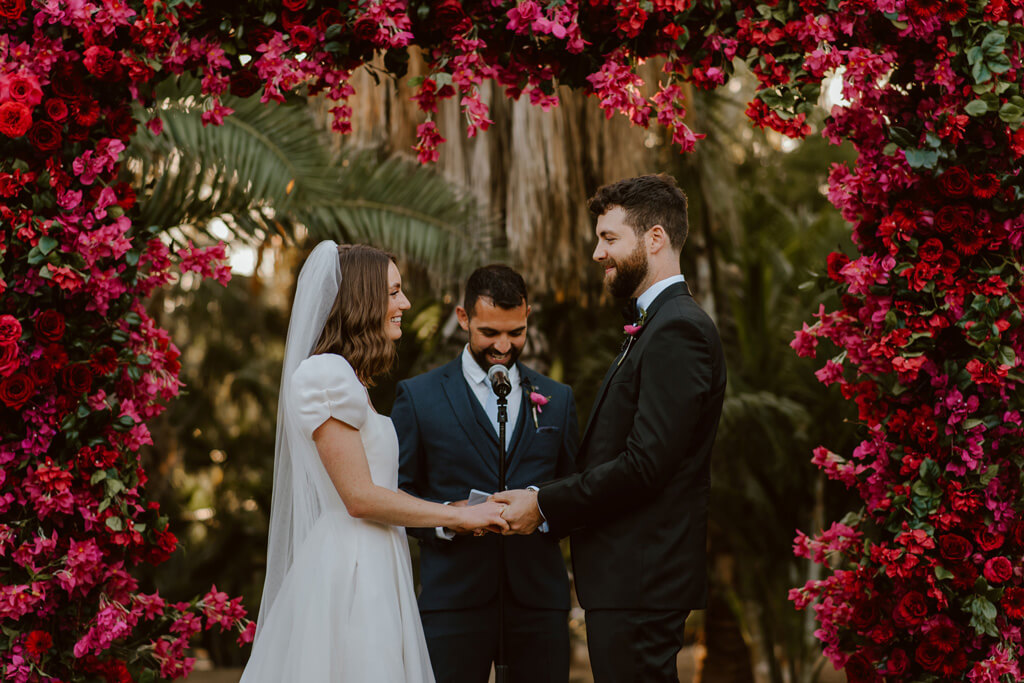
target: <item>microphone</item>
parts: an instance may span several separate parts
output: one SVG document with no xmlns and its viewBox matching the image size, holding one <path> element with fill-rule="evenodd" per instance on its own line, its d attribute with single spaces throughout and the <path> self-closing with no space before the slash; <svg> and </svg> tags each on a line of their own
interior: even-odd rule
<svg viewBox="0 0 1024 683">
<path fill-rule="evenodd" d="M 507 397 L 511 391 L 511 384 L 507 368 L 502 365 L 494 365 L 487 371 L 487 379 L 497 397 Z"/>
</svg>

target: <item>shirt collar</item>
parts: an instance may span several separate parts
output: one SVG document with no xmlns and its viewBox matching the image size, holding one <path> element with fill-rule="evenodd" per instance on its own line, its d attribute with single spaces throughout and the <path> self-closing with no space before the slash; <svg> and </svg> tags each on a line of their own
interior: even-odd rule
<svg viewBox="0 0 1024 683">
<path fill-rule="evenodd" d="M 462 367 L 464 375 L 473 384 L 485 383 L 487 374 L 475 360 L 470 352 L 467 344 L 464 348 L 462 355 Z M 510 383 L 514 386 L 518 385 L 519 381 L 519 372 L 516 363 L 509 370 L 509 375 Z"/>
<path fill-rule="evenodd" d="M 646 311 L 657 297 L 661 293 L 670 286 L 677 283 L 685 282 L 684 276 L 680 274 L 669 277 L 659 281 L 652 285 L 639 296 L 637 298 L 637 305 L 638 311 L 642 310 Z"/>
</svg>

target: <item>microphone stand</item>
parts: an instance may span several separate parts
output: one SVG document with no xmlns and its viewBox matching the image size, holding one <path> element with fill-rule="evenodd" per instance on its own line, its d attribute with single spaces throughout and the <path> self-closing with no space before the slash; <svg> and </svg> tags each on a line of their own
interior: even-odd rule
<svg viewBox="0 0 1024 683">
<path fill-rule="evenodd" d="M 495 664 L 495 683 L 508 683 L 509 678 L 509 666 L 506 662 L 505 653 L 505 592 L 504 588 L 506 571 L 505 564 L 505 537 L 501 536 L 499 540 L 499 570 L 498 601 L 499 620 L 498 629 L 498 652 Z M 507 395 L 499 395 L 497 399 L 498 411 L 499 439 L 499 491 L 504 491 L 506 487 L 506 425 L 508 420 Z"/>
</svg>

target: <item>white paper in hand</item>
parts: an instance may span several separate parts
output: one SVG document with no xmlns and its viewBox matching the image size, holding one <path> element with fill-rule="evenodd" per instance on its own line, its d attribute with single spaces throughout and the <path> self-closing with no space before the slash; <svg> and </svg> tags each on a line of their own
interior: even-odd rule
<svg viewBox="0 0 1024 683">
<path fill-rule="evenodd" d="M 467 505 L 475 505 L 486 502 L 492 494 L 484 492 L 474 488 L 471 490 L 467 499 Z"/>
</svg>

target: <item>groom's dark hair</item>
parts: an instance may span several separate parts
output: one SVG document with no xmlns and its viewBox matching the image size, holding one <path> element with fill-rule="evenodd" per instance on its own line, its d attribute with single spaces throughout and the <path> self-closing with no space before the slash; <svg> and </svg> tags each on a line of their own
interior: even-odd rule
<svg viewBox="0 0 1024 683">
<path fill-rule="evenodd" d="M 521 275 L 510 267 L 500 264 L 491 264 L 477 269 L 470 275 L 467 281 L 464 303 L 464 307 L 468 316 L 472 317 L 476 302 L 481 297 L 486 297 L 492 300 L 494 305 L 503 309 L 513 309 L 527 302 L 527 291 L 525 283 Z"/>
<path fill-rule="evenodd" d="M 633 229 L 638 238 L 655 225 L 661 225 L 665 230 L 674 249 L 680 250 L 685 242 L 688 234 L 687 199 L 673 177 L 666 174 L 653 174 L 623 180 L 600 187 L 588 201 L 588 209 L 597 218 L 617 206 L 624 209 L 627 224 Z"/>
</svg>

